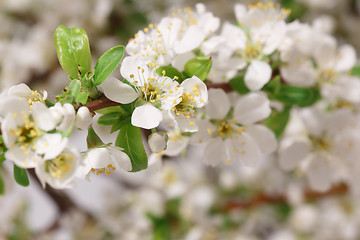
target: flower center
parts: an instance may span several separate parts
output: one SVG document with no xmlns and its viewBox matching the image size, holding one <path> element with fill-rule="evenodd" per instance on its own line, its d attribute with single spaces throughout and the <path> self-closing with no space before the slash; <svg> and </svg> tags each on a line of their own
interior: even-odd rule
<svg viewBox="0 0 360 240">
<path fill-rule="evenodd" d="M 45 163 L 45 170 L 46 172 L 51 174 L 51 176 L 56 178 L 61 179 L 63 178 L 63 175 L 67 174 L 71 169 L 72 164 L 73 160 L 73 156 L 69 155 L 60 155 L 54 159 L 50 160 L 47 160 Z"/>
<path fill-rule="evenodd" d="M 311 140 L 313 146 L 313 150 L 324 151 L 329 151 L 330 147 L 331 149 L 333 145 L 331 140 L 330 140 L 325 137 L 320 137 L 310 136 L 310 140 Z"/>
<path fill-rule="evenodd" d="M 24 124 L 21 126 L 16 129 L 18 130 L 12 129 L 10 129 L 10 132 L 16 136 L 16 139 L 15 144 L 21 145 L 21 149 L 22 149 L 26 152 L 28 152 L 27 148 L 34 142 L 34 140 L 41 136 L 42 134 L 40 130 L 32 120 L 26 115 L 24 115 L 23 118 Z M 18 117 L 16 113 L 13 114 L 14 120 Z M 32 148 L 35 149 L 35 145 L 33 145 Z"/>
</svg>

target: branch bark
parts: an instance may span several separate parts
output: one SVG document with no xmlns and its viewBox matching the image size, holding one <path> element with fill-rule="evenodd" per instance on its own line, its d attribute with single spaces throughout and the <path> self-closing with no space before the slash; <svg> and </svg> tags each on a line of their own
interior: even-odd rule
<svg viewBox="0 0 360 240">
<path fill-rule="evenodd" d="M 231 200 L 227 202 L 220 207 L 220 210 L 228 212 L 233 210 L 240 209 L 246 209 L 255 207 L 261 205 L 265 204 L 280 203 L 286 203 L 287 199 L 285 195 L 272 195 L 274 196 L 263 194 L 265 193 L 261 193 L 251 199 L 246 201 L 236 200 Z M 308 200 L 313 200 L 320 199 L 326 197 L 334 196 L 344 194 L 348 192 L 348 188 L 346 184 L 340 184 L 335 186 L 329 190 L 324 192 L 319 192 L 311 190 L 306 190 L 304 193 L 304 199 L 310 201 Z"/>
</svg>

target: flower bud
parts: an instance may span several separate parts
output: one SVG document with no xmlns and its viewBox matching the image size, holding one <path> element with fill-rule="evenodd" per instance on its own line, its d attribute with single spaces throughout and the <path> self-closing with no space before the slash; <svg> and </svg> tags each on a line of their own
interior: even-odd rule
<svg viewBox="0 0 360 240">
<path fill-rule="evenodd" d="M 92 119 L 89 109 L 86 107 L 83 106 L 78 109 L 75 119 L 75 125 L 78 129 L 83 130 L 88 129 L 89 125 L 90 126 Z"/>
<path fill-rule="evenodd" d="M 150 148 L 152 152 L 157 153 L 162 151 L 166 149 L 167 145 L 167 138 L 168 140 L 167 134 L 163 132 L 158 132 L 160 133 L 154 132 L 156 133 L 153 133 L 149 136 L 148 141 Z"/>
<path fill-rule="evenodd" d="M 75 112 L 74 108 L 71 104 L 67 103 L 63 105 L 59 104 L 61 103 L 57 103 L 52 107 L 50 107 L 50 110 L 53 117 L 55 118 L 57 125 L 56 129 L 60 131 L 65 131 L 70 128 L 70 126 L 74 123 L 75 117 Z"/>
</svg>

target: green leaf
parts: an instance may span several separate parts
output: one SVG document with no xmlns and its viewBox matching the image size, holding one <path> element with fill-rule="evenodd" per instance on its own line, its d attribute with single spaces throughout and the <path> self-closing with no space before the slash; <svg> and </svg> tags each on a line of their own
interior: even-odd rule
<svg viewBox="0 0 360 240">
<path fill-rule="evenodd" d="M 124 149 L 124 151 L 129 157 L 131 161 L 132 165 L 132 172 L 136 172 L 147 168 L 148 164 L 147 156 L 142 142 L 142 138 L 139 127 L 135 127 L 129 122 L 126 124 L 121 126 L 120 131 L 118 135 L 116 140 L 115 145 Z"/>
<path fill-rule="evenodd" d="M 273 110 L 270 116 L 264 121 L 264 125 L 271 129 L 274 133 L 277 139 L 279 139 L 284 131 L 287 125 L 290 115 L 290 111 L 291 107 L 289 106 L 287 106 L 282 112 L 276 111 L 278 110 Z"/>
<path fill-rule="evenodd" d="M 0 165 L 6 160 L 4 154 L 5 156 L 5 153 L 1 153 L 0 156 Z"/>
<path fill-rule="evenodd" d="M 78 102 L 82 104 L 86 104 L 88 99 L 88 93 L 86 92 L 80 92 L 76 97 L 76 102 Z"/>
<path fill-rule="evenodd" d="M 100 138 L 96 133 L 92 127 L 91 126 L 88 130 L 87 140 L 87 144 L 88 148 L 98 147 L 104 145 L 105 145 Z"/>
<path fill-rule="evenodd" d="M 75 28 L 68 28 L 62 25 L 60 25 L 56 30 L 54 34 L 54 41 L 56 49 L 59 62 L 62 67 L 67 73 L 71 78 L 76 79 L 83 76 L 91 70 L 91 57 L 89 44 L 88 37 L 85 31 L 81 28 L 73 27 Z"/>
<path fill-rule="evenodd" d="M 28 176 L 27 171 L 26 169 L 20 168 L 18 166 L 14 165 L 14 177 L 16 181 L 19 185 L 21 185 L 25 187 L 29 185 L 29 180 Z"/>
<path fill-rule="evenodd" d="M 164 75 L 173 79 L 176 77 L 179 78 L 176 80 L 180 82 L 184 79 L 181 73 L 175 68 L 169 65 L 170 66 L 165 66 L 159 67 L 156 69 L 156 73 L 161 76 L 163 76 Z M 166 72 L 163 72 L 164 71 Z"/>
<path fill-rule="evenodd" d="M 271 99 L 280 101 L 286 104 L 293 104 L 302 107 L 311 106 L 321 98 L 319 91 L 319 90 L 312 88 L 306 88 L 294 86 L 286 85 L 281 85 L 280 89 L 276 92 L 275 93 L 271 92 L 269 94 L 269 98 Z"/>
<path fill-rule="evenodd" d="M 356 65 L 358 66 L 354 66 L 351 71 L 351 75 L 354 76 L 360 77 L 360 65 Z"/>
<path fill-rule="evenodd" d="M 0 195 L 3 195 L 5 191 L 5 186 L 4 181 L 1 175 L 1 171 L 0 173 Z"/>
<path fill-rule="evenodd" d="M 124 46 L 121 45 L 116 47 L 112 48 L 104 53 L 98 60 L 94 69 L 94 81 L 95 85 L 98 85 L 102 83 L 117 67 L 121 61 L 122 58 L 124 54 Z"/>
<path fill-rule="evenodd" d="M 81 81 L 76 79 L 74 80 L 72 80 L 69 85 L 69 88 L 72 95 L 76 97 L 79 93 L 81 89 Z"/>
<path fill-rule="evenodd" d="M 127 111 L 122 110 L 120 113 L 120 111 L 114 112 L 110 112 L 103 115 L 98 119 L 98 124 L 103 125 L 112 125 L 111 132 L 112 133 L 120 129 L 122 125 L 124 125 L 131 121 L 131 113 L 125 112 Z"/>
<path fill-rule="evenodd" d="M 97 121 L 99 125 L 113 125 L 114 123 L 115 122 L 124 117 L 124 115 L 122 112 L 111 112 L 109 113 L 108 113 L 99 117 Z M 126 114 L 125 116 L 127 116 L 127 113 L 124 114 Z"/>
<path fill-rule="evenodd" d="M 239 76 L 232 78 L 229 82 L 229 83 L 232 89 L 242 95 L 246 94 L 246 93 L 250 92 L 250 91 L 245 84 L 243 76 Z"/>
<path fill-rule="evenodd" d="M 212 62 L 211 58 L 201 57 L 195 57 L 187 62 L 185 65 L 183 74 L 184 72 L 185 77 L 192 77 L 193 75 L 197 76 L 200 80 L 204 81 L 207 77 L 211 69 L 212 63 Z"/>
<path fill-rule="evenodd" d="M 95 111 L 98 112 L 96 113 L 103 114 L 103 115 L 111 112 L 125 112 L 122 108 L 121 106 L 111 106 L 109 107 L 103 108 Z"/>
</svg>

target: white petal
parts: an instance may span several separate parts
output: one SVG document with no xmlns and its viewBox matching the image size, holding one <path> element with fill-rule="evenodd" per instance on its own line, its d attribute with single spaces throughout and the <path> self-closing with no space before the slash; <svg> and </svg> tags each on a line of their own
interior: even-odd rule
<svg viewBox="0 0 360 240">
<path fill-rule="evenodd" d="M 126 171 L 130 171 L 132 169 L 132 165 L 130 159 L 127 154 L 123 152 L 121 148 L 111 146 L 107 148 L 111 154 L 114 162 L 117 166 Z"/>
<path fill-rule="evenodd" d="M 234 10 L 236 18 L 237 21 L 240 22 L 245 14 L 246 14 L 247 11 L 245 6 L 242 4 L 236 4 L 234 8 Z"/>
<path fill-rule="evenodd" d="M 331 170 L 330 162 L 322 156 L 319 155 L 321 154 L 317 154 L 315 155 L 314 155 L 310 162 L 309 167 L 307 170 L 307 175 L 311 188 L 318 191 L 325 191 L 329 189 L 331 185 L 331 177 L 333 170 L 332 168 Z"/>
<path fill-rule="evenodd" d="M 73 124 L 75 120 L 75 112 L 74 108 L 71 104 L 67 103 L 62 106 L 62 111 L 63 117 L 61 123 L 55 128 L 60 131 L 65 131 L 69 129 Z"/>
<path fill-rule="evenodd" d="M 228 151 L 231 157 L 231 160 L 237 160 L 244 165 L 253 168 L 257 166 L 259 161 L 261 158 L 261 154 L 259 145 L 256 142 L 254 138 L 250 135 L 246 133 L 243 133 L 243 134 L 237 137 L 237 139 L 228 139 L 226 142 L 227 148 L 228 146 Z"/>
<path fill-rule="evenodd" d="M 288 139 L 284 139 L 282 143 L 282 145 L 279 151 L 279 161 L 281 168 L 288 171 L 294 169 L 300 162 L 301 161 L 305 159 L 309 153 L 311 149 L 311 145 L 308 141 L 292 139 L 290 138 Z"/>
<path fill-rule="evenodd" d="M 134 109 L 131 119 L 131 124 L 134 126 L 140 127 L 142 128 L 149 129 L 157 127 L 162 120 L 162 112 L 151 104 L 149 103 L 148 103 Z"/>
<path fill-rule="evenodd" d="M 45 160 L 49 159 L 53 159 L 57 157 L 65 148 L 68 142 L 68 138 L 64 138 L 58 133 L 54 133 L 52 134 L 46 134 L 37 140 L 36 145 L 36 152 L 39 154 L 44 154 L 44 158 Z"/>
<path fill-rule="evenodd" d="M 165 149 L 167 145 L 166 139 L 166 135 L 164 134 L 160 134 L 155 132 L 150 135 L 148 139 L 148 143 L 150 148 L 153 153 L 158 153 L 164 150 L 166 150 Z"/>
<path fill-rule="evenodd" d="M 53 117 L 50 110 L 42 103 L 38 102 L 34 102 L 32 106 L 32 115 L 37 126 L 41 129 L 45 131 L 49 131 L 54 129 L 56 125 L 55 119 Z"/>
<path fill-rule="evenodd" d="M 86 153 L 84 161 L 85 161 L 89 162 L 91 167 L 95 169 L 98 169 L 107 167 L 107 165 L 112 164 L 113 164 L 113 160 L 112 162 L 110 154 L 107 148 L 92 148 Z"/>
<path fill-rule="evenodd" d="M 193 77 L 187 79 L 182 82 L 180 86 L 184 89 L 183 93 L 185 94 L 189 92 L 194 99 L 193 103 L 196 108 L 200 108 L 204 106 L 207 103 L 208 99 L 208 93 L 207 88 L 204 82 L 199 79 L 199 78 L 195 76 L 191 76 Z M 195 96 L 194 88 L 195 89 L 199 90 L 196 93 L 198 94 Z"/>
<path fill-rule="evenodd" d="M 258 125 L 251 125 L 247 128 L 246 132 L 253 137 L 260 148 L 262 153 L 265 154 L 269 154 L 275 151 L 277 147 L 277 141 L 275 135 L 271 130 L 266 127 L 262 125 L 256 124 Z"/>
<path fill-rule="evenodd" d="M 208 143 L 204 151 L 203 159 L 204 163 L 209 165 L 211 166 L 215 166 L 222 162 L 225 162 L 226 160 L 225 145 L 221 138 L 216 138 L 214 139 Z"/>
<path fill-rule="evenodd" d="M 186 132 L 196 132 L 198 131 L 198 127 L 196 123 L 195 124 L 195 119 L 192 118 L 188 119 L 186 117 L 179 115 L 181 116 L 175 116 L 175 119 L 177 123 L 177 127 L 183 131 Z"/>
<path fill-rule="evenodd" d="M 26 99 L 15 96 L 8 96 L 0 100 L 0 116 L 4 117 L 9 113 L 20 113 L 23 111 L 27 112 L 26 113 L 26 115 L 29 111 L 29 105 Z"/>
<path fill-rule="evenodd" d="M 8 95 L 12 95 L 22 97 L 27 97 L 31 92 L 31 90 L 26 84 L 22 83 L 15 86 L 13 86 L 9 89 L 8 94 Z"/>
<path fill-rule="evenodd" d="M 259 90 L 270 80 L 272 72 L 272 70 L 269 64 L 265 62 L 257 60 L 253 60 L 249 66 L 248 67 L 244 78 L 246 86 L 251 90 L 256 91 L 254 90 Z"/>
<path fill-rule="evenodd" d="M 16 121 L 13 117 L 17 115 L 14 115 L 10 113 L 10 114 L 7 115 L 1 124 L 1 131 L 4 142 L 7 147 L 8 148 L 9 148 L 14 144 L 15 144 L 17 138 L 16 135 L 11 132 L 11 130 L 17 130 L 18 126 Z M 18 118 L 22 118 L 19 116 L 15 117 Z"/>
<path fill-rule="evenodd" d="M 14 148 L 8 149 L 5 153 L 5 158 L 8 160 L 12 161 L 18 166 L 22 168 L 34 168 L 39 160 L 39 157 L 33 152 L 29 149 L 24 151 L 20 147 L 16 147 Z"/>
<path fill-rule="evenodd" d="M 231 105 L 228 97 L 225 92 L 221 89 L 209 89 L 209 96 L 208 103 L 206 106 L 206 111 L 210 118 L 211 119 L 224 119 L 225 117 L 228 113 L 230 109 Z"/>
<path fill-rule="evenodd" d="M 180 42 L 176 45 L 174 49 L 177 54 L 180 54 L 185 53 L 191 51 L 200 46 L 201 42 L 202 43 L 206 36 L 202 30 L 198 26 L 194 25 L 191 25 L 185 32 Z"/>
<path fill-rule="evenodd" d="M 172 62 L 172 66 L 176 68 L 178 71 L 182 72 L 184 69 L 185 64 L 191 59 L 195 57 L 196 55 L 192 52 L 188 52 L 183 54 L 177 55 L 176 55 Z"/>
<path fill-rule="evenodd" d="M 143 86 L 145 82 L 143 81 L 147 81 L 149 77 L 149 70 L 147 65 L 139 58 L 135 56 L 129 56 L 124 58 L 121 65 L 120 72 L 123 78 L 132 83 L 137 82 L 142 86 Z"/>
<path fill-rule="evenodd" d="M 130 86 L 113 77 L 110 77 L 105 80 L 100 86 L 99 84 L 99 89 L 103 92 L 106 97 L 113 101 L 124 104 L 127 104 L 132 102 L 139 97 L 138 93 Z"/>
<path fill-rule="evenodd" d="M 340 72 L 345 72 L 350 70 L 355 64 L 357 59 L 356 58 L 356 52 L 354 48 L 350 45 L 344 45 L 339 48 L 338 59 L 335 66 L 335 71 Z"/>
<path fill-rule="evenodd" d="M 269 116 L 271 112 L 270 103 L 268 99 L 264 96 L 257 93 L 249 93 L 243 97 L 238 100 L 234 108 L 234 118 L 239 122 L 237 123 L 246 124 L 250 124 L 263 120 Z"/>
</svg>

